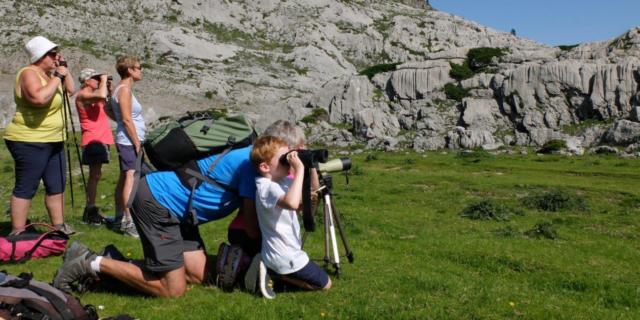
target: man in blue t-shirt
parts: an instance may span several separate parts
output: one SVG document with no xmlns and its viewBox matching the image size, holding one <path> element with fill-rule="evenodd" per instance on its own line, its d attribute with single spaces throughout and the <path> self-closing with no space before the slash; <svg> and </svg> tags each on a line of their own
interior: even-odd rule
<svg viewBox="0 0 640 320">
<path fill-rule="evenodd" d="M 209 279 L 209 270 L 203 242 L 197 226 L 187 211 L 191 190 L 184 186 L 175 172 L 167 171 L 151 173 L 141 179 L 133 204 L 133 217 L 140 236 L 144 254 L 144 259 L 141 265 L 116 260 L 106 256 L 98 256 L 80 243 L 74 242 L 65 253 L 64 262 L 54 278 L 54 286 L 70 292 L 72 283 L 82 280 L 88 276 L 96 278 L 98 273 L 107 274 L 143 292 L 156 296 L 173 297 L 182 295 L 185 291 L 187 283 L 202 283 Z M 250 246 L 259 248 L 260 236 L 255 208 L 255 180 L 257 173 L 249 159 L 251 146 L 231 151 L 221 157 L 210 173 L 209 166 L 221 155 L 214 155 L 196 162 L 200 171 L 217 184 L 202 182 L 193 195 L 192 204 L 199 224 L 224 218 L 239 208 L 238 217 L 242 219 L 244 237 L 249 240 Z"/>
<path fill-rule="evenodd" d="M 210 281 L 209 267 L 202 240 L 197 225 L 226 217 L 238 208 L 238 213 L 228 228 L 229 243 L 240 245 L 245 253 L 253 255 L 259 252 L 261 247 L 261 236 L 255 207 L 256 179 L 258 174 L 249 159 L 252 146 L 230 151 L 224 155 L 214 155 L 197 161 L 197 166 L 213 183 L 203 182 L 194 193 L 192 203 L 196 218 L 188 212 L 189 199 L 191 190 L 183 185 L 175 172 L 157 172 L 149 174 L 140 181 L 133 204 L 133 216 L 144 251 L 144 260 L 140 263 L 130 263 L 111 245 L 106 247 L 100 257 L 79 242 L 74 242 L 66 250 L 62 265 L 54 276 L 53 285 L 60 289 L 71 292 L 71 284 L 98 277 L 98 273 L 111 276 L 138 290 L 152 295 L 170 297 L 183 295 L 187 283 L 205 283 Z M 278 120 L 265 129 L 263 134 L 283 138 L 292 149 L 304 148 L 304 132 L 293 123 L 285 120 Z M 314 182 L 312 174 L 312 188 L 318 187 Z M 208 168 L 215 163 L 210 173 Z"/>
</svg>

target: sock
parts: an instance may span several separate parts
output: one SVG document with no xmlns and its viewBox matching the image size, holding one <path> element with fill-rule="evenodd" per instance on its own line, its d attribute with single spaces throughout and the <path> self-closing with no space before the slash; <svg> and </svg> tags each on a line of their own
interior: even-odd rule
<svg viewBox="0 0 640 320">
<path fill-rule="evenodd" d="M 59 230 L 64 228 L 64 223 L 62 224 L 55 224 L 54 227 L 55 229 Z"/>
<path fill-rule="evenodd" d="M 103 257 L 102 256 L 98 256 L 90 262 L 91 269 L 97 273 L 101 272 L 100 271 L 100 264 Z"/>
</svg>

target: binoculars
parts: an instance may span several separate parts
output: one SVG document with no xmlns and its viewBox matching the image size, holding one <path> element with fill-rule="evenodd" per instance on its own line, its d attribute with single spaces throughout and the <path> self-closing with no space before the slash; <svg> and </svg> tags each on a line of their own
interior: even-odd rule
<svg viewBox="0 0 640 320">
<path fill-rule="evenodd" d="M 306 168 L 313 168 L 317 167 L 319 171 L 327 173 L 329 172 L 348 171 L 351 167 L 351 159 L 347 158 L 343 158 L 328 160 L 329 155 L 328 150 L 324 149 L 310 150 L 302 149 L 300 150 L 292 150 L 283 155 L 279 160 L 280 163 L 284 165 L 288 165 L 287 155 L 293 151 L 297 151 L 299 158 Z"/>
</svg>

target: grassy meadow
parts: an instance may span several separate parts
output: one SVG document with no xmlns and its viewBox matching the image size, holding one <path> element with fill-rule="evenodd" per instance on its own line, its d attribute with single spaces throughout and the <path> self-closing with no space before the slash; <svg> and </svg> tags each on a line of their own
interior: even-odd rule
<svg viewBox="0 0 640 320">
<path fill-rule="evenodd" d="M 213 287 L 191 286 L 184 297 L 173 299 L 150 298 L 123 290 L 116 293 L 92 292 L 80 295 L 82 302 L 98 306 L 101 317 L 125 313 L 144 319 L 545 319 L 640 319 L 640 276 L 637 271 L 640 264 L 640 164 L 637 160 L 603 156 L 570 157 L 551 155 L 492 155 L 485 153 L 432 152 L 424 154 L 371 152 L 352 156 L 354 164 L 347 186 L 343 175 L 334 174 L 335 198 L 355 259 L 354 264 L 344 263 L 341 278 L 333 277 L 334 289 L 324 293 L 285 292 L 270 301 L 239 291 L 225 293 Z M 97 250 L 112 242 L 133 258 L 143 255 L 138 241 L 99 227 L 86 226 L 79 223 L 84 201 L 80 178 L 77 174 L 74 181 L 76 203 L 74 212 L 67 204 L 68 221 L 81 233 L 72 237 Z M 36 279 L 49 281 L 62 260 L 59 256 L 0 267 L 12 273 L 33 272 Z M 113 151 L 111 164 L 107 166 L 99 190 L 99 204 L 108 214 L 113 215 L 113 192 L 117 171 L 117 157 Z M 219 243 L 226 240 L 227 218 L 200 227 L 211 256 L 215 255 Z M 7 205 L 13 183 L 13 162 L 4 145 L 0 149 L 2 199 Z M 323 234 L 317 231 L 308 236 L 306 248 L 314 259 L 323 257 Z M 30 214 L 32 220 L 46 220 L 40 190 Z M 2 214 L 0 219 L 1 234 L 9 232 L 9 216 Z M 73 171 L 78 173 L 76 160 Z"/>
</svg>

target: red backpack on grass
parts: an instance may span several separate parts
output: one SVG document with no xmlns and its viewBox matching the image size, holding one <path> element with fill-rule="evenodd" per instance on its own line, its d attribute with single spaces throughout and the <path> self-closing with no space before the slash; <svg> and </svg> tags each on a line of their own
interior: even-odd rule
<svg viewBox="0 0 640 320">
<path fill-rule="evenodd" d="M 27 226 L 26 230 L 18 234 L 0 237 L 0 262 L 22 262 L 31 259 L 41 258 L 53 255 L 61 255 L 65 250 L 68 239 L 67 235 L 51 226 L 46 224 L 31 224 Z M 49 230 L 43 233 L 36 231 L 34 226 L 44 226 Z"/>
</svg>

